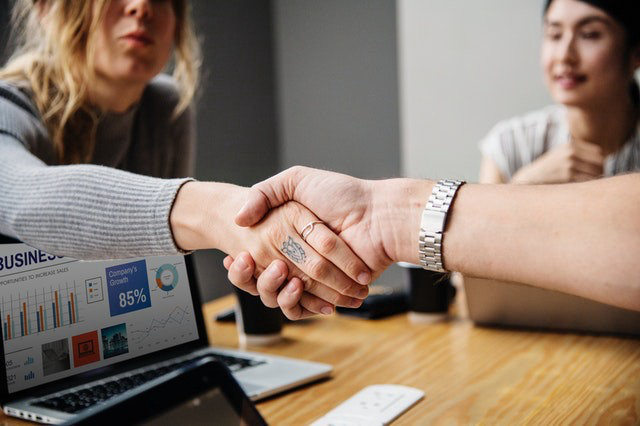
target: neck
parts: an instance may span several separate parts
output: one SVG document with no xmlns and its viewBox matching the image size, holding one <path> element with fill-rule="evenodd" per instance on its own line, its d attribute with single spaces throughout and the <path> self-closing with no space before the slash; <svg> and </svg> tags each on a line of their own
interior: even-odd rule
<svg viewBox="0 0 640 426">
<path fill-rule="evenodd" d="M 89 100 L 94 105 L 105 111 L 120 113 L 127 111 L 132 106 L 139 101 L 146 86 L 146 83 L 140 83 L 132 84 L 129 82 L 114 82 L 103 77 L 99 76 L 89 90 Z"/>
<path fill-rule="evenodd" d="M 572 139 L 599 145 L 605 154 L 609 154 L 618 150 L 634 132 L 637 125 L 638 115 L 638 109 L 628 98 L 621 102 L 604 102 L 601 106 L 590 108 L 569 107 L 567 113 L 569 129 Z"/>
</svg>

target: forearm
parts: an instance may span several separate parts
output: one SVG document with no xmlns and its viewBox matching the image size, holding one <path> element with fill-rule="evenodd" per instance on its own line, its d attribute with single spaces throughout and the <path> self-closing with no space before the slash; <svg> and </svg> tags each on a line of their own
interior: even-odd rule
<svg viewBox="0 0 640 426">
<path fill-rule="evenodd" d="M 169 226 L 169 212 L 176 192 L 186 180 L 165 180 L 136 175 L 118 170 L 94 165 L 48 166 L 29 153 L 20 143 L 9 137 L 0 134 L 0 232 L 52 253 L 84 259 L 124 257 L 154 254 L 169 254 L 178 252 L 172 238 Z"/>
<path fill-rule="evenodd" d="M 631 309 L 640 310 L 640 217 L 640 175 L 628 175 L 581 184 L 534 186 L 488 185 L 466 184 L 460 188 L 449 212 L 443 243 L 443 256 L 446 268 L 472 276 L 519 282 L 569 293 Z M 380 182 L 377 186 L 380 201 L 373 203 L 380 206 L 380 229 L 386 229 L 383 239 L 393 260 L 418 264 L 418 237 L 421 215 L 433 185 L 430 181 L 399 179 Z"/>
<path fill-rule="evenodd" d="M 464 185 L 452 205 L 443 244 L 443 252 L 446 268 L 474 276 L 520 282 L 573 294 L 632 309 L 640 309 L 640 217 L 638 210 L 640 203 L 640 175 L 629 175 L 582 184 L 535 186 L 486 185 Z"/>
</svg>

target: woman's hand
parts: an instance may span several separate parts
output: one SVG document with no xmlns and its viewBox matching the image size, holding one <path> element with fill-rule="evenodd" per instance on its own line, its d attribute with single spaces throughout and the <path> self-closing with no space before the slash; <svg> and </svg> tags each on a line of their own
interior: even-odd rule
<svg viewBox="0 0 640 426">
<path fill-rule="evenodd" d="M 255 264 L 249 253 L 240 253 L 235 259 L 228 255 L 224 260 L 224 265 L 228 272 L 229 280 L 241 289 L 245 286 L 257 289 L 262 300 L 265 305 L 272 308 L 279 307 L 288 319 L 295 320 L 306 318 L 314 314 L 304 308 L 302 301 L 310 296 L 304 289 L 304 285 L 299 278 L 295 277 L 286 282 L 288 271 L 286 264 L 279 260 L 274 260 L 266 271 L 276 268 L 281 272 L 277 274 L 263 273 L 256 279 L 254 275 Z M 333 309 L 321 312 L 327 314 L 331 314 Z"/>
<path fill-rule="evenodd" d="M 367 295 L 371 274 L 366 266 L 339 237 L 323 224 L 316 224 L 306 243 L 299 234 L 308 223 L 319 220 L 315 215 L 298 203 L 291 202 L 271 211 L 256 225 L 250 228 L 244 228 L 235 224 L 233 218 L 247 198 L 248 189 L 227 184 L 190 182 L 183 186 L 179 192 L 170 216 L 171 225 L 177 245 L 186 250 L 205 248 L 218 248 L 233 257 L 247 251 L 253 263 L 252 268 L 256 276 L 263 274 L 278 279 L 291 279 L 294 275 L 305 288 L 305 295 L 301 298 L 302 317 L 315 313 L 331 313 L 334 305 L 353 307 L 359 306 Z M 240 283 L 238 287 L 253 294 L 258 295 L 257 287 L 248 283 Z M 283 263 L 268 268 L 274 259 L 278 259 Z"/>
<path fill-rule="evenodd" d="M 577 182 L 590 180 L 602 177 L 605 158 L 600 147 L 594 144 L 577 141 L 570 142 L 550 150 L 542 155 L 532 163 L 519 169 L 511 179 L 511 183 L 530 184 L 543 184 Z"/>
</svg>

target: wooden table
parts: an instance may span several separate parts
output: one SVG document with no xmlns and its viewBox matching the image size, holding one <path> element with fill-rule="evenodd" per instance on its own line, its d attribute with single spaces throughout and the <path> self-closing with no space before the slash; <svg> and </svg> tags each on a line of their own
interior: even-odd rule
<svg viewBox="0 0 640 426">
<path fill-rule="evenodd" d="M 339 315 L 285 324 L 283 342 L 270 347 L 250 349 L 328 363 L 334 366 L 333 378 L 257 403 L 258 408 L 270 425 L 305 425 L 320 417 L 367 385 L 388 383 L 407 385 L 425 390 L 425 398 L 396 420 L 393 425 L 486 424 L 640 424 L 640 339 L 476 327 L 462 315 L 455 315 L 449 322 L 437 324 L 416 324 L 409 321 L 407 315 L 398 315 L 384 320 L 365 320 Z M 234 299 L 230 296 L 208 303 L 204 309 L 210 341 L 219 346 L 238 347 L 235 325 L 217 323 L 212 320 L 216 312 L 233 305 Z"/>
<path fill-rule="evenodd" d="M 253 350 L 329 363 L 334 366 L 333 378 L 257 403 L 258 409 L 271 425 L 307 425 L 367 385 L 387 383 L 408 385 L 424 390 L 427 396 L 395 421 L 393 425 L 520 424 L 640 424 L 640 339 L 604 337 L 566 333 L 538 332 L 476 327 L 460 313 L 444 324 L 413 324 L 405 314 L 374 321 L 335 315 L 285 325 L 283 341 L 273 346 Z M 216 345 L 234 347 L 238 345 L 235 324 L 213 322 L 215 313 L 233 305 L 234 297 L 228 296 L 204 305 L 209 340 Z M 0 425 L 31 424 L 0 415 Z"/>
</svg>

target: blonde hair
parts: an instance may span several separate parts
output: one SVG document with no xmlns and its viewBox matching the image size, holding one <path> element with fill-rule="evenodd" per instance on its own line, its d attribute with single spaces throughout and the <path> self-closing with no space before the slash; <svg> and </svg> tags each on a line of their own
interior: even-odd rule
<svg viewBox="0 0 640 426">
<path fill-rule="evenodd" d="M 92 60 L 95 56 L 95 36 L 109 0 L 79 1 L 55 0 L 17 0 L 14 9 L 13 21 L 17 48 L 5 67 L 0 70 L 0 78 L 18 85 L 25 85 L 31 90 L 34 100 L 51 136 L 59 163 L 64 164 L 89 162 L 93 154 L 98 117 L 95 109 L 89 106 L 87 89 L 95 79 Z M 174 112 L 174 118 L 188 107 L 195 94 L 200 64 L 200 52 L 191 21 L 188 0 L 172 0 L 176 19 L 176 29 L 174 40 L 173 76 L 178 83 L 180 98 Z M 42 19 L 46 15 L 47 24 L 43 25 Z"/>
</svg>

